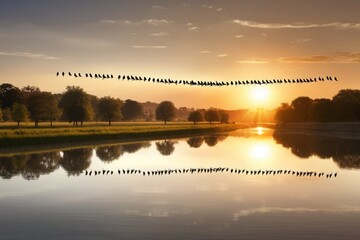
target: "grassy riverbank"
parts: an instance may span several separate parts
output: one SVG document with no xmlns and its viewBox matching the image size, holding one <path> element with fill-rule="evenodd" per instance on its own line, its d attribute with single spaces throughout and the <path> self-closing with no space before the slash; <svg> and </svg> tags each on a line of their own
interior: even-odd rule
<svg viewBox="0 0 360 240">
<path fill-rule="evenodd" d="M 103 123 L 88 123 L 81 127 L 73 127 L 65 123 L 56 123 L 54 127 L 50 127 L 43 125 L 37 128 L 30 126 L 24 126 L 19 128 L 9 125 L 4 124 L 0 125 L 0 148 L 27 146 L 46 144 L 73 143 L 86 141 L 115 140 L 123 141 L 127 140 L 148 139 L 162 137 L 170 137 L 183 136 L 193 134 L 200 134 L 213 133 L 238 129 L 247 127 L 247 125 L 241 124 L 211 124 L 203 123 L 194 125 L 190 123 L 172 123 L 165 125 L 162 123 L 143 123 L 138 122 L 134 123 L 118 123 L 108 126 Z"/>
</svg>

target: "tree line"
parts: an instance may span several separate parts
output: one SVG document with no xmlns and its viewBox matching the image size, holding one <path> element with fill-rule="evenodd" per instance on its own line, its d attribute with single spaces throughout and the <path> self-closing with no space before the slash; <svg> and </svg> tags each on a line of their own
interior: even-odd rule
<svg viewBox="0 0 360 240">
<path fill-rule="evenodd" d="M 290 104 L 286 103 L 282 103 L 276 110 L 275 118 L 277 123 L 283 124 L 290 123 L 320 122 L 349 122 L 360 121 L 360 90 L 354 89 L 342 89 L 331 99 L 324 98 L 314 99 L 304 96 L 299 97 L 293 100 Z"/>
<path fill-rule="evenodd" d="M 54 94 L 50 92 L 41 91 L 38 87 L 32 86 L 27 86 L 20 89 L 8 83 L 0 84 L 0 120 L 5 121 L 14 121 L 20 126 L 20 122 L 33 121 L 36 128 L 41 121 L 48 121 L 52 127 L 54 121 L 67 121 L 73 124 L 73 126 L 82 126 L 85 121 L 106 121 L 110 125 L 115 121 L 131 121 L 143 119 L 152 119 L 152 113 L 144 111 L 143 106 L 138 102 L 134 100 L 128 99 L 124 101 L 119 99 L 108 96 L 100 98 L 96 96 L 86 93 L 83 89 L 77 86 L 68 86 L 64 92 L 60 94 Z M 216 122 L 226 123 L 230 120 L 228 114 L 220 110 L 211 108 L 207 110 L 201 110 L 191 111 L 187 119 L 195 124 L 205 120 L 211 123 Z M 174 120 L 176 116 L 176 106 L 170 101 L 163 101 L 156 107 L 155 114 L 155 119 L 167 123 Z"/>
</svg>

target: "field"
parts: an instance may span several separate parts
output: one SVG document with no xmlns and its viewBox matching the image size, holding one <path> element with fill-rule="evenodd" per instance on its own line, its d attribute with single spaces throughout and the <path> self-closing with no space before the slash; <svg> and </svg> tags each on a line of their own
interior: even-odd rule
<svg viewBox="0 0 360 240">
<path fill-rule="evenodd" d="M 70 123 L 58 122 L 51 128 L 48 123 L 41 123 L 37 129 L 31 123 L 22 124 L 19 129 L 14 123 L 4 123 L 0 124 L 0 148 L 25 146 L 42 144 L 73 143 L 83 141 L 110 140 L 123 140 L 145 139 L 170 136 L 181 136 L 195 134 L 210 133 L 224 131 L 229 131 L 241 128 L 247 127 L 247 125 L 241 124 L 212 124 L 204 123 L 194 124 L 186 122 L 178 122 L 165 124 L 158 122 L 126 122 L 114 123 L 110 126 L 103 122 L 98 122 L 84 123 L 84 127 L 73 127 Z"/>
</svg>

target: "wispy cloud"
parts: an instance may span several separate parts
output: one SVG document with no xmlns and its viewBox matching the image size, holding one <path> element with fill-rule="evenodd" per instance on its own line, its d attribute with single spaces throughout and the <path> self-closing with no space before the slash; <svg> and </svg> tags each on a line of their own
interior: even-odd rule
<svg viewBox="0 0 360 240">
<path fill-rule="evenodd" d="M 310 38 L 306 38 L 302 39 L 299 39 L 293 42 L 298 43 L 303 43 L 307 42 L 311 40 Z"/>
<path fill-rule="evenodd" d="M 162 10 L 169 9 L 162 6 L 158 5 L 157 5 L 153 5 L 152 8 L 155 9 Z"/>
<path fill-rule="evenodd" d="M 167 32 L 155 32 L 157 33 L 152 33 L 148 35 L 151 36 L 156 36 L 154 37 L 163 36 L 171 35 Z"/>
<path fill-rule="evenodd" d="M 193 27 L 189 27 L 188 30 L 190 31 L 194 31 L 200 29 L 196 26 L 191 26 Z"/>
<path fill-rule="evenodd" d="M 134 45 L 136 46 L 132 46 L 132 48 L 139 49 L 166 49 L 170 47 L 161 45 L 156 46 L 140 45 Z"/>
<path fill-rule="evenodd" d="M 268 61 L 264 59 L 251 59 L 247 60 L 237 60 L 236 63 L 249 64 L 263 64 L 268 63 Z"/>
<path fill-rule="evenodd" d="M 119 20 L 109 19 L 105 19 L 100 22 L 100 23 L 105 24 L 114 24 L 129 25 L 133 25 L 137 26 L 144 25 L 150 25 L 154 26 L 165 25 L 173 23 L 173 21 L 172 20 L 164 19 L 145 19 L 137 21 L 129 20 Z"/>
<path fill-rule="evenodd" d="M 234 37 L 238 39 L 243 38 L 245 36 L 243 35 L 235 35 Z"/>
<path fill-rule="evenodd" d="M 227 57 L 229 55 L 225 53 L 221 54 L 218 54 L 217 57 L 222 58 Z"/>
<path fill-rule="evenodd" d="M 224 10 L 224 8 L 220 7 L 216 7 L 212 5 L 207 5 L 205 4 L 201 6 L 207 9 L 214 10 L 218 12 L 220 12 Z"/>
<path fill-rule="evenodd" d="M 55 60 L 62 59 L 58 57 L 48 56 L 44 54 L 33 53 L 25 52 L 0 52 L 0 55 L 3 56 L 20 57 L 32 58 L 36 59 L 51 60 Z"/>
<path fill-rule="evenodd" d="M 203 54 L 208 54 L 212 52 L 207 50 L 203 50 L 199 52 Z"/>
<path fill-rule="evenodd" d="M 332 55 L 312 55 L 308 56 L 290 57 L 283 57 L 276 59 L 280 62 L 287 63 L 360 63 L 360 52 L 343 52 Z"/>
<path fill-rule="evenodd" d="M 232 21 L 234 22 L 232 23 L 238 24 L 242 26 L 254 28 L 267 29 L 296 29 L 317 28 L 321 28 L 330 27 L 346 29 L 360 29 L 360 23 L 355 23 L 337 22 L 318 24 L 311 24 L 297 23 L 293 24 L 273 23 L 263 23 L 259 22 L 242 20 L 237 19 Z"/>
<path fill-rule="evenodd" d="M 336 54 L 328 55 L 315 55 L 301 56 L 289 57 L 267 58 L 245 59 L 236 61 L 237 63 L 254 64 L 261 64 L 273 62 L 288 63 L 336 63 L 341 64 L 356 63 L 360 63 L 360 52 L 341 52 Z"/>
</svg>

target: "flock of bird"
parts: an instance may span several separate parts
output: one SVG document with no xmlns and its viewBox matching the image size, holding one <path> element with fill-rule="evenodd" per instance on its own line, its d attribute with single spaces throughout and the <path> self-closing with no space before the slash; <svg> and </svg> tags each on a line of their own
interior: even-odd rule
<svg viewBox="0 0 360 240">
<path fill-rule="evenodd" d="M 176 80 L 160 78 L 149 77 L 145 77 L 129 75 L 119 75 L 115 76 L 111 74 L 98 74 L 86 73 L 82 75 L 81 73 L 75 73 L 67 72 L 69 73 L 61 72 L 57 72 L 56 76 L 60 76 L 64 77 L 66 76 L 78 78 L 82 78 L 84 76 L 85 78 L 104 79 L 114 79 L 117 77 L 118 80 L 137 81 L 150 82 L 157 83 L 181 85 L 200 86 L 216 86 L 220 87 L 223 86 L 250 85 L 248 84 L 255 85 L 280 84 L 285 83 L 285 84 L 306 83 L 311 83 L 329 81 L 338 81 L 336 77 L 327 76 L 325 77 L 306 78 L 290 79 L 280 79 L 258 80 L 245 80 L 223 81 L 205 81 L 183 80 Z"/>
<path fill-rule="evenodd" d="M 137 169 L 119 169 L 117 170 L 118 175 L 137 175 L 150 176 L 178 174 L 183 174 L 190 173 L 188 174 L 201 173 L 227 173 L 249 175 L 290 175 L 298 177 L 324 177 L 328 178 L 337 177 L 337 173 L 329 173 L 310 171 L 305 171 L 283 170 L 251 170 L 231 168 L 218 167 L 216 168 L 199 168 L 177 169 L 158 170 L 152 171 L 145 171 Z M 86 176 L 109 175 L 113 175 L 117 171 L 110 170 L 86 170 L 85 173 Z"/>
</svg>

